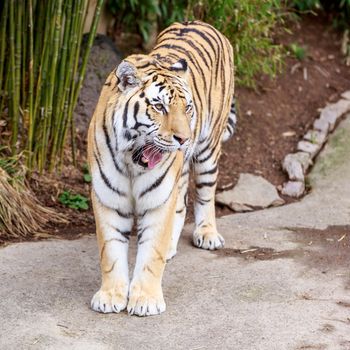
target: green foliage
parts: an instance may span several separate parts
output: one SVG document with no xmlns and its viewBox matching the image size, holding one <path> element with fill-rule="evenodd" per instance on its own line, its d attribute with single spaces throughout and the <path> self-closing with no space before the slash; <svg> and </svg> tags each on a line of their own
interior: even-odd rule
<svg viewBox="0 0 350 350">
<path fill-rule="evenodd" d="M 116 23 L 117 27 L 125 27 L 129 30 L 134 31 L 138 31 L 142 36 L 145 41 L 148 41 L 149 33 L 151 29 L 151 19 L 160 15 L 160 10 L 159 5 L 157 0 L 132 0 L 124 1 L 114 0 L 110 0 L 108 3 L 109 8 L 113 15 L 116 15 Z"/>
<path fill-rule="evenodd" d="M 236 72 L 238 83 L 249 86 L 253 86 L 255 76 L 262 73 L 266 74 L 272 77 L 280 70 L 282 63 L 283 48 L 273 42 L 273 31 L 277 25 L 283 23 L 281 15 L 282 7 L 282 1 L 278 0 L 228 0 L 224 1 L 218 0 L 214 1 L 208 0 L 203 0 L 197 6 L 195 1 L 191 0 L 192 17 L 201 19 L 211 24 L 225 34 L 230 40 L 234 48 Z"/>
<path fill-rule="evenodd" d="M 58 198 L 60 203 L 72 209 L 83 210 L 87 210 L 89 209 L 88 200 L 86 197 L 79 194 L 74 194 L 69 191 L 66 190 L 60 194 Z"/>
<path fill-rule="evenodd" d="M 330 1 L 324 0 L 320 0 L 324 10 L 329 13 L 333 13 L 333 23 L 335 27 L 343 29 L 349 28 L 350 24 L 350 0 L 336 0 Z"/>
<path fill-rule="evenodd" d="M 328 14 L 331 14 L 333 18 L 333 22 L 334 26 L 344 29 L 349 27 L 350 21 L 350 0 L 292 0 L 290 6 L 301 12 L 317 10 L 322 10 Z"/>
<path fill-rule="evenodd" d="M 41 171 L 46 168 L 53 169 L 62 157 L 69 127 L 74 143 L 74 127 L 72 117 L 85 72 L 87 60 L 96 30 L 101 8 L 104 0 L 98 0 L 87 46 L 83 54 L 81 54 L 81 42 L 85 17 L 88 7 L 89 0 L 5 0 L 0 2 L 0 119 L 6 118 L 11 132 L 11 146 L 13 154 L 18 154 L 24 150 L 27 157 L 27 164 L 30 169 L 37 169 Z"/>
<path fill-rule="evenodd" d="M 83 178 L 86 183 L 91 183 L 92 179 L 92 177 L 90 173 L 89 172 L 89 168 L 87 164 L 84 164 L 82 168 L 83 172 Z"/>
<path fill-rule="evenodd" d="M 291 6 L 298 10 L 303 12 L 321 8 L 321 5 L 319 0 L 295 0 L 291 1 Z"/>
<path fill-rule="evenodd" d="M 296 43 L 292 43 L 289 47 L 289 50 L 295 57 L 296 58 L 301 61 L 302 59 L 303 61 L 306 56 L 306 49 L 304 47 L 300 46 Z"/>
<path fill-rule="evenodd" d="M 273 42 L 272 35 L 276 25 L 282 22 L 281 17 L 284 2 L 280 0 L 203 0 L 199 2 L 194 0 L 172 0 L 168 1 L 148 0 L 131 0 L 125 1 L 109 0 L 108 5 L 112 12 L 116 15 L 117 25 L 120 29 L 140 32 L 145 42 L 148 39 L 152 24 L 156 19 L 160 30 L 176 21 L 199 19 L 210 23 L 225 34 L 231 40 L 235 53 L 236 73 L 240 84 L 250 86 L 254 85 L 254 77 L 258 74 L 264 73 L 273 76 L 279 71 L 282 61 L 282 47 Z"/>
</svg>

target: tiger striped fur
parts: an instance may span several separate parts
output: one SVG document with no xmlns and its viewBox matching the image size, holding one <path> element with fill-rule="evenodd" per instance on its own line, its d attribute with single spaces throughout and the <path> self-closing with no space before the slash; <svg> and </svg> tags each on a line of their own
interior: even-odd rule
<svg viewBox="0 0 350 350">
<path fill-rule="evenodd" d="M 92 200 L 94 210 L 102 276 L 102 286 L 94 296 L 91 303 L 92 309 L 101 312 L 119 312 L 126 308 L 129 313 L 141 316 L 158 314 L 166 310 L 161 284 L 166 261 L 176 254 L 178 240 L 184 224 L 187 204 L 187 190 L 191 164 L 194 171 L 196 187 L 194 245 L 204 249 L 218 249 L 224 246 L 224 240 L 216 229 L 214 199 L 222 141 L 233 134 L 236 122 L 233 95 L 233 56 L 231 44 L 221 33 L 206 23 L 195 21 L 181 24 L 176 22 L 160 34 L 155 47 L 149 55 L 133 55 L 126 58 L 107 78 L 89 128 L 88 143 L 88 158 L 93 181 Z M 138 250 L 133 276 L 129 284 L 128 263 L 128 243 L 135 219 L 137 224 Z"/>
</svg>

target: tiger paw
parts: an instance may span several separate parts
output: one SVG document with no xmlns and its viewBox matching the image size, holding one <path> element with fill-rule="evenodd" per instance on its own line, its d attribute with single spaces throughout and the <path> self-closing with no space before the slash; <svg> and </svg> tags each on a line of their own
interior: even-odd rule
<svg viewBox="0 0 350 350">
<path fill-rule="evenodd" d="M 193 235 L 193 243 L 196 247 L 209 250 L 213 250 L 220 249 L 224 247 L 225 241 L 223 237 L 215 230 L 209 230 L 206 228 L 198 227 L 195 231 Z"/>
<path fill-rule="evenodd" d="M 177 249 L 173 247 L 172 246 L 166 256 L 166 261 L 168 262 L 172 259 L 174 258 L 177 253 Z"/>
<path fill-rule="evenodd" d="M 123 294 L 114 290 L 109 290 L 105 291 L 100 289 L 93 297 L 91 301 L 91 308 L 95 311 L 105 313 L 118 313 L 125 309 L 127 305 L 127 294 Z"/>
<path fill-rule="evenodd" d="M 146 292 L 144 288 L 140 285 L 135 284 L 134 287 L 131 287 L 127 309 L 129 315 L 146 316 L 156 315 L 160 314 L 166 310 L 166 305 L 164 301 L 163 294 L 161 288 L 151 293 L 150 292 Z"/>
</svg>

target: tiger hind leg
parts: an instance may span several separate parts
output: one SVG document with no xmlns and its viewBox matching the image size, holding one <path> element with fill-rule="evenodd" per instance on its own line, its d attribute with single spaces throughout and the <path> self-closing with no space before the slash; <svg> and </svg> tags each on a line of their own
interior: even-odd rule
<svg viewBox="0 0 350 350">
<path fill-rule="evenodd" d="M 217 161 L 220 153 L 219 145 L 214 151 L 209 148 L 205 148 L 207 150 L 198 156 L 194 165 L 196 188 L 195 211 L 195 223 L 196 227 L 193 236 L 193 244 L 198 247 L 204 249 L 213 250 L 223 248 L 225 242 L 223 237 L 218 232 L 216 227 L 215 210 L 215 193 L 218 171 Z"/>
<path fill-rule="evenodd" d="M 235 100 L 235 98 L 233 95 L 229 115 L 225 131 L 224 132 L 222 137 L 222 141 L 225 142 L 229 140 L 233 135 L 235 133 L 237 121 L 236 98 Z"/>
</svg>

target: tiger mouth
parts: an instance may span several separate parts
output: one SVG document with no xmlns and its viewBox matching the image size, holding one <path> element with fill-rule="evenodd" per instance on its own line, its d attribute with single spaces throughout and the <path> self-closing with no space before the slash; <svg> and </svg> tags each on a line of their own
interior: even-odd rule
<svg viewBox="0 0 350 350">
<path fill-rule="evenodd" d="M 146 144 L 143 146 L 138 148 L 133 152 L 132 157 L 133 162 L 143 167 L 144 168 L 153 169 L 162 159 L 163 155 L 165 151 L 162 150 L 154 144 Z"/>
</svg>

